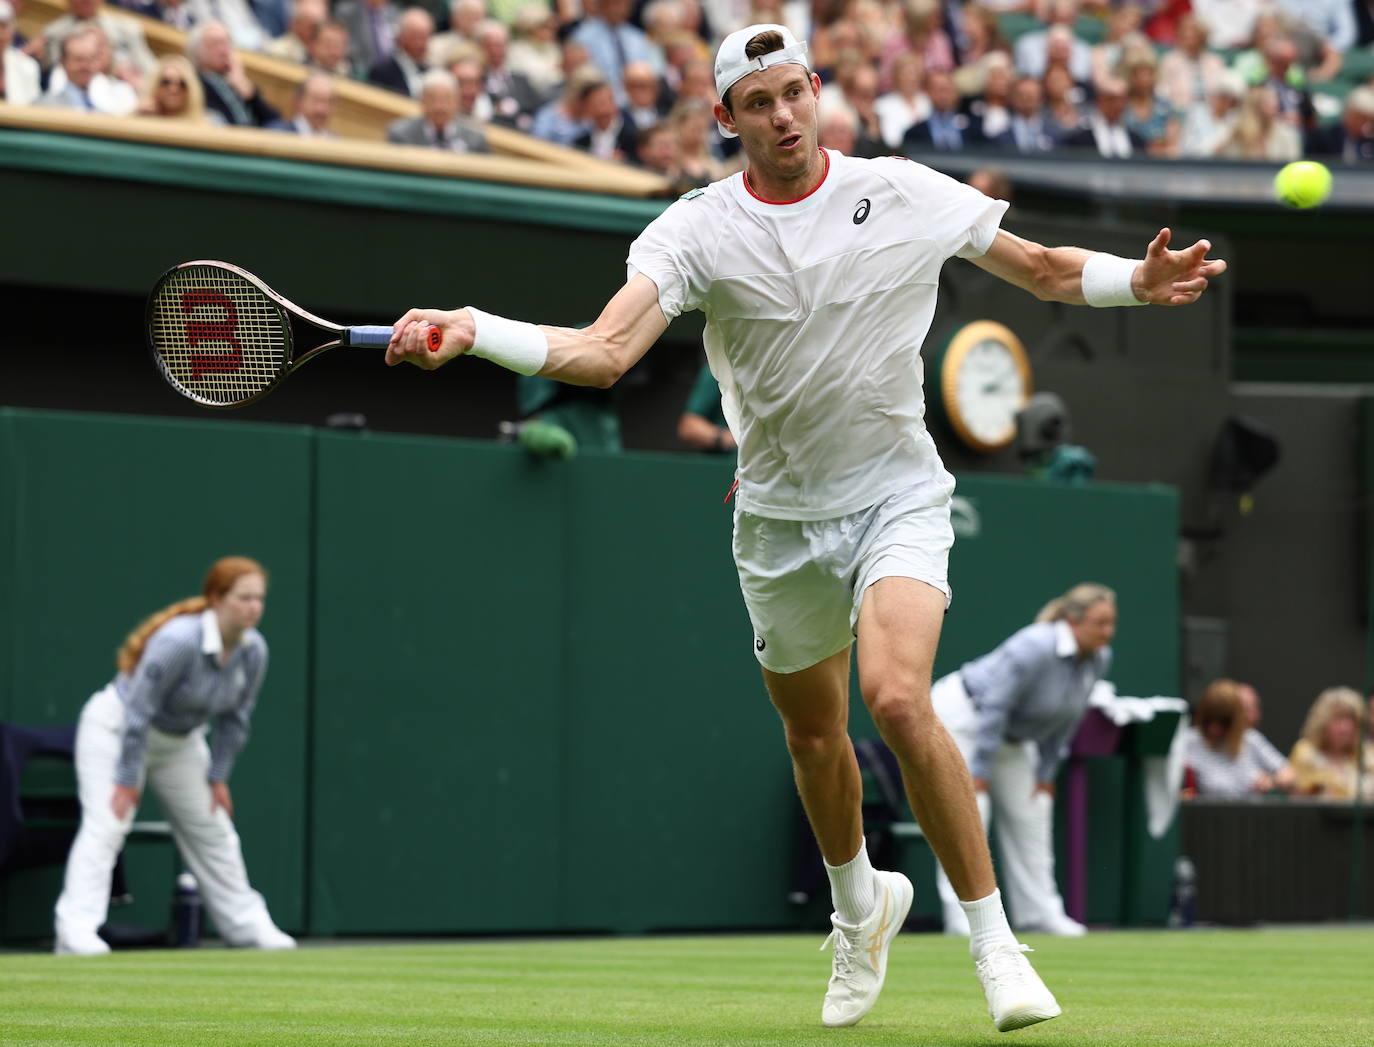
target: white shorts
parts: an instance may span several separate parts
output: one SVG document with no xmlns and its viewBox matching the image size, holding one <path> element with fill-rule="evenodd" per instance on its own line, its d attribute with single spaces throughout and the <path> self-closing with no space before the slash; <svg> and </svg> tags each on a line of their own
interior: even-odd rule
<svg viewBox="0 0 1374 1047">
<path fill-rule="evenodd" d="M 830 520 L 802 521 L 767 518 L 736 510 L 733 547 L 741 588 L 754 632 L 755 656 L 763 667 L 775 673 L 792 673 L 812 666 L 851 645 L 865 590 L 883 577 L 907 577 L 927 583 L 951 598 L 947 577 L 949 551 L 954 541 L 949 512 L 954 478 L 944 471 L 934 478 L 861 511 Z"/>
</svg>

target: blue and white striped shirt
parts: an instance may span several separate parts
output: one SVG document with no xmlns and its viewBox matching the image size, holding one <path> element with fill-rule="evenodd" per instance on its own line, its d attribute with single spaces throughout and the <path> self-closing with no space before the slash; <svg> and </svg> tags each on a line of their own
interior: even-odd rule
<svg viewBox="0 0 1374 1047">
<path fill-rule="evenodd" d="M 200 614 L 178 615 L 159 627 L 148 639 L 140 661 L 131 674 L 119 674 L 113 683 L 125 707 L 126 719 L 121 755 L 114 778 L 117 785 L 137 786 L 144 761 L 147 728 L 151 726 L 167 734 L 182 736 L 205 724 L 212 723 L 212 758 L 209 781 L 227 781 L 236 757 L 248 738 L 250 718 L 268 665 L 267 642 L 256 629 L 247 629 L 225 663 L 221 666 L 222 640 L 214 610 L 208 609 Z"/>
<path fill-rule="evenodd" d="M 1105 647 L 1080 662 L 1076 639 L 1063 621 L 1031 624 L 1015 633 L 992 652 L 962 666 L 960 678 L 978 714 L 977 741 L 969 772 L 975 778 L 987 778 L 994 754 L 1005 741 L 1018 742 L 1033 741 L 1038 745 L 1037 781 L 1053 782 L 1078 724 L 1087 709 L 1093 686 L 1107 674 L 1111 663 L 1111 648 Z"/>
</svg>

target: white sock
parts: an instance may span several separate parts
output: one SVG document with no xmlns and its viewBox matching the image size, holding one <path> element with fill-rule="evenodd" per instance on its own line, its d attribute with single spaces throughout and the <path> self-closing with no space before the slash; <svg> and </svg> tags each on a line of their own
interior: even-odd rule
<svg viewBox="0 0 1374 1047">
<path fill-rule="evenodd" d="M 855 857 L 841 866 L 832 866 L 825 862 L 825 868 L 830 881 L 835 911 L 843 922 L 850 925 L 858 925 L 871 913 L 876 903 L 876 887 L 874 871 L 869 861 L 865 844 L 861 844 L 860 849 Z"/>
<path fill-rule="evenodd" d="M 991 894 L 979 900 L 958 903 L 968 917 L 970 928 L 970 952 L 976 961 L 982 959 L 991 949 L 1004 944 L 1018 944 L 1011 930 L 1002 903 L 1000 889 Z"/>
</svg>

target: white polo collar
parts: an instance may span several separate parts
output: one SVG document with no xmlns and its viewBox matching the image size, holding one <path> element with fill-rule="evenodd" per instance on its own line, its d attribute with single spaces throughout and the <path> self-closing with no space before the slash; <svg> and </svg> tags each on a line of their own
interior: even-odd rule
<svg viewBox="0 0 1374 1047">
<path fill-rule="evenodd" d="M 1077 641 L 1072 631 L 1066 622 L 1062 619 L 1054 622 L 1056 641 L 1055 653 L 1059 657 L 1066 657 L 1077 656 L 1079 649 Z"/>
<path fill-rule="evenodd" d="M 216 613 L 213 608 L 208 607 L 201 613 L 202 652 L 207 655 L 218 657 L 222 652 L 223 646 Z"/>
</svg>

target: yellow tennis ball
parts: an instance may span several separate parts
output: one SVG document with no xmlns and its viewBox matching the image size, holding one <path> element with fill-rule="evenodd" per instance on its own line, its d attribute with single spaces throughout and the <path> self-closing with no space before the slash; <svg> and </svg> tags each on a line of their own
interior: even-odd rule
<svg viewBox="0 0 1374 1047">
<path fill-rule="evenodd" d="M 1306 209 L 1318 206 L 1329 197 L 1332 185 L 1332 175 L 1328 168 L 1319 162 L 1305 160 L 1289 163 L 1280 170 L 1274 179 L 1274 193 L 1279 202 L 1294 208 Z"/>
</svg>

